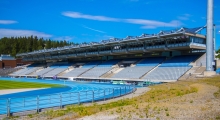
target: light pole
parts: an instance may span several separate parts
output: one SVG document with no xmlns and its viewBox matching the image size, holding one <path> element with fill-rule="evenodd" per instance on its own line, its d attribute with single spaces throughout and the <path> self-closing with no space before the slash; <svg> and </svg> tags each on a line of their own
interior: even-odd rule
<svg viewBox="0 0 220 120">
<path fill-rule="evenodd" d="M 213 71 L 213 63 L 214 59 L 213 50 L 214 45 L 212 44 L 214 43 L 213 38 L 213 0 L 207 0 L 208 3 L 207 8 L 207 31 L 206 46 L 206 71 Z"/>
</svg>

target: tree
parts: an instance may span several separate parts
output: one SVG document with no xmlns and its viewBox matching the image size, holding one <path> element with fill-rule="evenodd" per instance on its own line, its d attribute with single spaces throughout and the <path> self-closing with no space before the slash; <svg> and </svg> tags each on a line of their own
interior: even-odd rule
<svg viewBox="0 0 220 120">
<path fill-rule="evenodd" d="M 8 37 L 0 38 L 0 54 L 9 54 L 15 57 L 17 53 L 31 52 L 35 50 L 48 49 L 52 48 L 52 47 L 56 48 L 57 47 L 61 47 L 72 44 L 64 41 L 62 41 L 62 43 L 58 41 L 53 41 L 49 39 L 45 40 L 43 38 L 39 38 L 36 36 L 27 36 L 29 37 L 23 36 L 25 37 Z"/>
<path fill-rule="evenodd" d="M 220 48 L 216 51 L 217 55 L 217 56 L 215 57 L 220 59 Z"/>
</svg>

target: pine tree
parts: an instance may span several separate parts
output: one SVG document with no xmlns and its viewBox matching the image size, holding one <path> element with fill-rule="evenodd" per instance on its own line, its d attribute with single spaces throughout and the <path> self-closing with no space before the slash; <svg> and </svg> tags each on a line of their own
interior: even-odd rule
<svg viewBox="0 0 220 120">
<path fill-rule="evenodd" d="M 57 47 L 61 47 L 72 44 L 73 43 L 67 43 L 65 40 L 61 42 L 57 41 L 53 41 L 49 39 L 45 40 L 43 38 L 39 38 L 39 40 L 37 36 L 31 36 L 27 37 L 26 36 L 22 37 L 8 37 L 0 38 L 0 54 L 9 54 L 15 57 L 17 53 L 31 52 L 35 50 L 48 49 L 52 48 L 52 47 L 56 48 Z"/>
</svg>

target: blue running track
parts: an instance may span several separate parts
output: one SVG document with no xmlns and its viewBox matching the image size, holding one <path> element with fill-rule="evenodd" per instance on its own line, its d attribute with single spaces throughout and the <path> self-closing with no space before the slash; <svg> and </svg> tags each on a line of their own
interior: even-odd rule
<svg viewBox="0 0 220 120">
<path fill-rule="evenodd" d="M 39 111 L 44 108 L 58 107 L 62 107 L 66 105 L 83 103 L 86 102 L 91 102 L 95 101 L 108 99 L 120 96 L 131 92 L 136 89 L 135 88 L 134 86 L 120 85 L 116 85 L 105 83 L 80 82 L 69 81 L 53 80 L 32 79 L 20 78 L 1 78 L 0 76 L 0 80 L 4 80 L 23 81 L 53 84 L 60 84 L 65 85 L 65 87 L 57 88 L 49 88 L 45 89 L 22 92 L 14 93 L 10 94 L 0 95 L 0 115 L 2 114 L 6 114 L 34 110 Z"/>
</svg>

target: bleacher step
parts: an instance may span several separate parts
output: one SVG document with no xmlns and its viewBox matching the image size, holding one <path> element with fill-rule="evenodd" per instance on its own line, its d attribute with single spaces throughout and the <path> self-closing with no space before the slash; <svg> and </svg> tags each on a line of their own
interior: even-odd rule
<svg viewBox="0 0 220 120">
<path fill-rule="evenodd" d="M 112 69 L 108 72 L 101 76 L 99 77 L 104 78 L 110 78 L 115 74 L 118 72 L 119 72 L 120 68 L 118 67 L 116 67 Z"/>
</svg>

